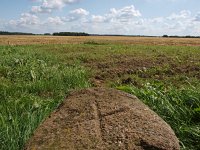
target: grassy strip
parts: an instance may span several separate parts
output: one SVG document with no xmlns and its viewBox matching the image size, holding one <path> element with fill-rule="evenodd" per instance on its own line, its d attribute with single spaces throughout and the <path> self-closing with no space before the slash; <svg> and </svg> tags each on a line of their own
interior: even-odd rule
<svg viewBox="0 0 200 150">
<path fill-rule="evenodd" d="M 6 149 L 13 150 L 22 149 L 25 142 L 30 136 L 41 121 L 53 110 L 59 105 L 69 91 L 69 90 L 74 89 L 88 87 L 89 85 L 87 81 L 88 80 L 86 71 L 81 67 L 77 65 L 66 65 L 62 63 L 59 59 L 54 56 L 47 53 L 48 52 L 39 51 L 30 46 L 19 47 L 5 46 L 0 46 L 0 144 L 0 149 L 4 150 Z"/>
<path fill-rule="evenodd" d="M 149 83 L 145 84 L 142 88 L 138 88 L 133 86 L 120 86 L 116 88 L 135 95 L 140 99 L 163 118 L 172 127 L 180 141 L 180 146 L 181 144 L 182 149 L 195 150 L 200 150 L 200 142 L 199 144 L 200 138 L 200 88 L 190 87 L 179 89 L 172 86 L 166 87 L 162 83 L 156 82 L 158 83 Z"/>
</svg>

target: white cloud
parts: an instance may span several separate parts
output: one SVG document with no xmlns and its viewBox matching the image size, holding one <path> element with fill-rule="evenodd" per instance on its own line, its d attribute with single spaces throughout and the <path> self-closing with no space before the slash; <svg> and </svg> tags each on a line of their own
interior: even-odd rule
<svg viewBox="0 0 200 150">
<path fill-rule="evenodd" d="M 141 14 L 138 9 L 137 11 L 133 5 L 129 6 L 127 6 L 121 9 L 117 10 L 114 8 L 111 9 L 109 14 L 107 15 L 113 18 L 121 21 L 124 22 L 128 21 L 136 17 L 140 17 L 141 15 Z"/>
<path fill-rule="evenodd" d="M 53 11 L 54 10 L 63 8 L 65 5 L 70 4 L 76 3 L 80 1 L 81 0 L 41 0 L 41 5 L 39 6 L 32 6 L 31 12 L 34 13 L 49 13 Z"/>
<path fill-rule="evenodd" d="M 108 33 L 117 34 L 124 34 L 145 35 L 161 35 L 165 34 L 172 35 L 199 35 L 200 33 L 200 20 L 198 21 L 197 22 L 199 16 L 200 19 L 200 13 L 195 16 L 195 20 L 191 12 L 187 10 L 183 10 L 177 13 L 173 13 L 170 15 L 166 17 L 144 18 L 142 17 L 140 13 L 135 15 L 128 15 L 131 13 L 127 13 L 131 11 L 120 11 L 123 10 L 130 10 L 128 9 L 123 9 L 115 10 L 117 9 L 112 9 L 109 13 L 101 16 L 97 15 L 93 15 L 91 18 L 92 21 L 87 24 L 94 27 L 98 31 L 102 31 L 98 33 L 104 33 L 110 34 Z M 122 12 L 127 12 L 126 13 L 122 13 Z"/>
<path fill-rule="evenodd" d="M 22 13 L 20 19 L 16 20 L 10 20 L 9 23 L 10 25 L 19 26 L 25 26 L 23 27 L 32 26 L 39 25 L 40 23 L 40 19 L 35 15 L 33 15 L 29 13 Z"/>
<path fill-rule="evenodd" d="M 58 27 L 63 27 L 66 23 L 67 21 L 68 23 L 71 22 L 78 21 L 79 19 L 79 22 L 84 22 L 85 17 L 89 15 L 89 12 L 86 10 L 82 8 L 78 8 L 69 12 L 68 16 L 64 17 L 58 17 L 60 16 L 52 17 L 48 17 L 47 19 L 43 20 L 34 14 L 28 13 L 23 13 L 19 19 L 15 20 L 10 20 L 6 25 L 7 28 L 13 30 L 29 29 L 33 29 L 33 28 L 39 31 L 44 31 L 48 32 L 47 29 L 53 30 L 51 29 L 57 29 L 58 31 Z M 71 23 L 70 24 L 71 26 Z"/>
<path fill-rule="evenodd" d="M 163 17 L 155 17 L 157 18 L 153 18 L 149 20 L 151 23 L 161 23 L 165 20 L 164 19 Z"/>
<path fill-rule="evenodd" d="M 194 21 L 200 22 L 200 12 L 198 12 L 194 19 Z"/>
<path fill-rule="evenodd" d="M 52 9 L 46 8 L 44 8 L 40 6 L 32 6 L 31 11 L 33 13 L 48 13 L 52 12 Z"/>
<path fill-rule="evenodd" d="M 144 18 L 138 9 L 131 5 L 120 9 L 112 8 L 106 13 L 102 15 L 95 15 L 84 9 L 80 8 L 70 11 L 66 16 L 62 17 L 60 16 L 52 17 L 48 15 L 47 19 L 40 19 L 36 14 L 30 13 L 22 13 L 20 19 L 16 20 L 10 20 L 8 24 L 11 28 L 15 27 L 19 29 L 29 28 L 32 33 L 33 29 L 44 32 L 55 32 L 60 30 L 65 31 L 79 31 L 91 33 L 108 34 L 121 34 L 144 35 L 161 35 L 165 34 L 172 35 L 200 35 L 200 12 L 195 15 L 187 10 L 183 10 L 177 13 L 173 13 L 166 17 Z M 32 7 L 32 12 L 37 13 L 48 13 L 55 9 L 60 9 L 66 5 L 72 3 L 80 1 L 78 0 L 41 0 L 42 4 L 39 6 Z"/>
<path fill-rule="evenodd" d="M 95 22 L 99 23 L 97 22 L 118 22 L 116 21 L 123 22 L 127 22 L 136 18 L 136 17 L 140 17 L 141 15 L 140 11 L 135 9 L 135 8 L 132 4 L 131 6 L 127 6 L 122 8 L 123 9 L 118 9 L 118 10 L 114 8 L 110 9 L 109 13 L 106 14 L 102 16 L 98 15 L 93 15 L 91 21 L 95 23 Z"/>
<path fill-rule="evenodd" d="M 79 20 L 83 19 L 87 16 L 89 15 L 89 11 L 86 10 L 82 8 L 80 8 L 70 11 L 69 15 L 67 17 L 66 16 L 64 20 L 67 22 L 70 22 Z"/>
<path fill-rule="evenodd" d="M 89 15 L 89 12 L 84 9 L 80 8 L 78 9 L 77 9 L 70 11 L 70 14 L 78 16 L 84 16 Z"/>
<path fill-rule="evenodd" d="M 92 18 L 91 19 L 93 23 L 101 23 L 109 21 L 107 20 L 109 19 L 104 16 L 98 15 L 92 15 Z"/>
<path fill-rule="evenodd" d="M 61 19 L 63 18 L 61 18 L 57 16 L 58 17 L 48 17 L 45 23 L 49 25 L 62 25 L 66 23 Z"/>
<path fill-rule="evenodd" d="M 150 3 L 154 2 L 158 3 L 157 2 L 165 1 L 170 2 L 184 2 L 188 0 L 143 0 Z"/>
<path fill-rule="evenodd" d="M 183 10 L 181 11 L 177 14 L 175 13 L 171 14 L 168 18 L 170 20 L 184 19 L 191 17 L 189 16 L 191 16 L 191 12 L 187 10 Z"/>
<path fill-rule="evenodd" d="M 4 22 L 3 26 L 3 30 L 2 28 L 1 30 L 17 32 L 26 32 L 30 33 L 30 32 L 34 33 L 38 33 L 42 31 L 40 29 L 42 25 L 40 18 L 38 16 L 28 13 L 22 13 L 19 19 L 13 20 L 8 21 Z"/>
<path fill-rule="evenodd" d="M 166 17 L 161 17 L 149 19 L 143 19 L 143 23 L 140 25 L 143 26 L 145 30 L 144 29 L 146 35 L 160 35 L 164 34 L 173 35 L 196 35 L 200 34 L 200 33 L 197 29 L 197 28 L 199 25 L 198 23 L 194 21 L 194 18 L 191 12 L 187 10 L 183 10 L 177 13 L 174 13 Z M 194 31 L 198 31 L 199 32 L 194 32 Z"/>
</svg>

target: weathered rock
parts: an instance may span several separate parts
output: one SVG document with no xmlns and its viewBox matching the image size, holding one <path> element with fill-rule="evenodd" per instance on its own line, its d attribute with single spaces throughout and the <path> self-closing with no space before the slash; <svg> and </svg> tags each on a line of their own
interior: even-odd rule
<svg viewBox="0 0 200 150">
<path fill-rule="evenodd" d="M 57 110 L 52 113 L 50 117 L 45 120 L 38 128 L 31 139 L 30 139 L 24 149 L 33 150 L 56 149 L 60 150 L 85 149 L 95 149 L 115 150 L 119 149 L 136 150 L 179 150 L 179 142 L 169 125 L 162 120 L 157 114 L 152 111 L 134 96 L 112 89 L 93 88 L 71 93 L 69 96 Z"/>
</svg>

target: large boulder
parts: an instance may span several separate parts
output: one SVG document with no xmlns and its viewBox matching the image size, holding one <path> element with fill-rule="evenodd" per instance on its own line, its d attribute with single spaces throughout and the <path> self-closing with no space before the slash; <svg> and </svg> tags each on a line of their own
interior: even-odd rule
<svg viewBox="0 0 200 150">
<path fill-rule="evenodd" d="M 38 128 L 35 132 L 33 136 L 28 142 L 24 148 L 28 150 L 43 150 L 48 149 L 52 150 L 56 149 L 61 150 L 85 149 L 104 150 L 115 150 L 119 149 L 134 150 L 179 150 L 179 142 L 170 126 L 165 122 L 155 113 L 134 96 L 128 94 L 114 89 L 92 88 L 71 93 L 59 108 L 52 113 Z"/>
</svg>

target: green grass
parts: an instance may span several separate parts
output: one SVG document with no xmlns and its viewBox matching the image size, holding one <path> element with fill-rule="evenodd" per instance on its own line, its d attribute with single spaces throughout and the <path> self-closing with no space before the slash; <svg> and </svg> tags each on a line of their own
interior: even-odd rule
<svg viewBox="0 0 200 150">
<path fill-rule="evenodd" d="M 72 89 L 84 88 L 89 86 L 88 82 L 88 77 L 87 73 L 84 68 L 83 68 L 78 65 L 66 65 L 60 61 L 57 57 L 47 53 L 48 52 L 39 51 L 30 46 L 20 47 L 4 46 L 0 46 L 0 144 L 0 149 L 5 150 L 13 150 L 22 149 L 25 142 L 30 136 L 41 121 L 53 110 L 60 104 L 68 92 Z"/>
<path fill-rule="evenodd" d="M 167 87 L 163 84 L 159 82 L 155 82 L 153 83 L 147 83 L 142 86 L 144 87 L 139 88 L 129 85 L 122 86 L 118 86 L 117 89 L 122 90 L 131 94 L 134 94 L 146 104 L 160 116 L 169 124 L 175 132 L 180 141 L 180 146 L 181 144 L 182 149 L 195 150 L 200 149 L 200 93 L 200 87 L 193 87 L 189 86 L 184 88 L 178 89 L 172 85 Z"/>
<path fill-rule="evenodd" d="M 69 91 L 73 89 L 84 88 L 90 86 L 89 82 L 89 77 L 93 79 L 97 75 L 99 76 L 104 75 L 104 86 L 113 87 L 135 95 L 156 112 L 172 127 L 180 141 L 181 149 L 189 149 L 200 150 L 200 143 L 200 72 L 200 47 L 172 46 L 155 46 L 133 45 L 101 43 L 89 41 L 82 44 L 60 45 L 51 45 L 13 46 L 0 46 L 0 149 L 6 149 L 15 150 L 22 149 L 24 144 L 42 120 L 60 104 Z M 117 71 L 129 69 L 130 66 L 133 71 L 124 73 L 119 75 Z M 121 62 L 124 62 L 124 66 L 118 68 Z M 114 77 L 105 76 L 113 73 Z M 133 65 L 125 66 L 132 61 Z M 108 72 L 114 68 L 113 72 Z"/>
</svg>

